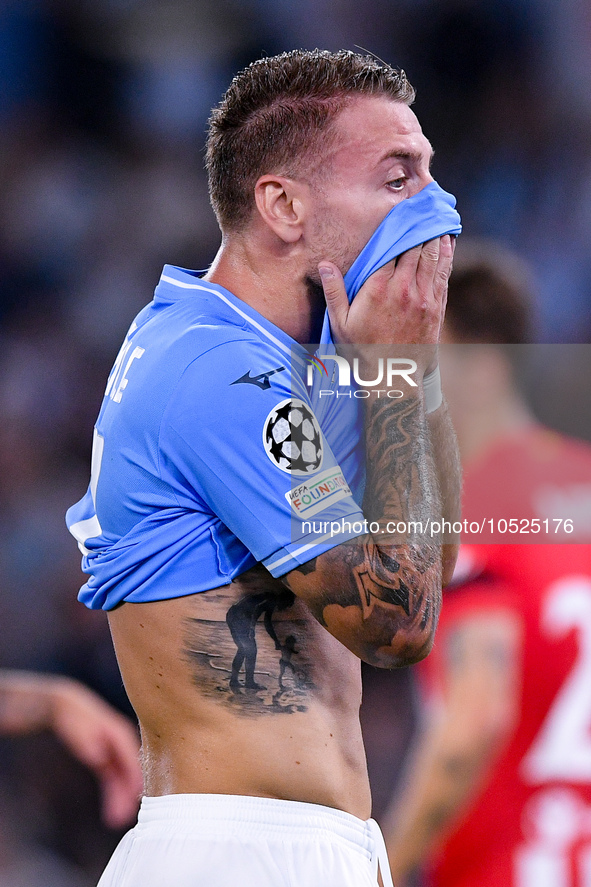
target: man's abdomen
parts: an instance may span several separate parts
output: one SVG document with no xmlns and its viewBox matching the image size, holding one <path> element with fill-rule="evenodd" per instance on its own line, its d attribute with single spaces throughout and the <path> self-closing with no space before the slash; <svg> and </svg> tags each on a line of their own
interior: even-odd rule
<svg viewBox="0 0 591 887">
<path fill-rule="evenodd" d="M 141 724 L 146 788 L 147 795 L 202 792 L 282 798 L 332 806 L 364 819 L 370 815 L 370 797 L 358 715 L 361 693 L 359 661 L 315 621 L 303 603 L 264 570 L 253 569 L 232 584 L 197 595 L 143 604 L 125 604 L 110 613 L 110 624 L 125 685 Z"/>
</svg>

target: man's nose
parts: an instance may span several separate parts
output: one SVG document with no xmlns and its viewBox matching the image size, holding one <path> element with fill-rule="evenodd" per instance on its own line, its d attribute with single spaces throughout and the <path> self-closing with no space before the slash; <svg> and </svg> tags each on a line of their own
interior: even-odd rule
<svg viewBox="0 0 591 887">
<path fill-rule="evenodd" d="M 418 193 L 429 184 L 433 182 L 434 179 L 429 170 L 426 170 L 418 174 L 416 178 L 412 181 L 409 189 L 408 196 L 411 197 Z"/>
</svg>

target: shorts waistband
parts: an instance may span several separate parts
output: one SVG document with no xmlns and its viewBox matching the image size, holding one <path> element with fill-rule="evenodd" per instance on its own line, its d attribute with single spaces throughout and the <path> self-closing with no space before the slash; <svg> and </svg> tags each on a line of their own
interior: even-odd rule
<svg viewBox="0 0 591 887">
<path fill-rule="evenodd" d="M 184 828 L 203 839 L 234 836 L 238 839 L 280 839 L 283 835 L 291 841 L 302 839 L 325 839 L 331 842 L 341 842 L 370 860 L 376 877 L 379 867 L 385 887 L 393 887 L 384 840 L 377 823 L 372 819 L 365 821 L 343 811 L 321 805 L 296 801 L 237 795 L 205 794 L 178 794 L 154 797 L 143 797 L 139 811 L 137 828 L 141 831 L 154 826 L 160 829 L 170 827 L 175 833 Z"/>
<path fill-rule="evenodd" d="M 370 824 L 346 812 L 317 804 L 295 801 L 236 795 L 208 794 L 178 794 L 143 798 L 137 823 L 141 827 L 153 823 L 174 824 L 176 829 L 185 823 L 198 831 L 228 835 L 234 832 L 243 836 L 276 837 L 283 831 L 292 838 L 325 832 L 355 846 L 371 859 L 374 852 L 375 840 Z"/>
</svg>

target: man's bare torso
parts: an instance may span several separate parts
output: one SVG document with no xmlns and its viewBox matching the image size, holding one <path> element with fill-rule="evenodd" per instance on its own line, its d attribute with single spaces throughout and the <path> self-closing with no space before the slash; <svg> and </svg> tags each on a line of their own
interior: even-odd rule
<svg viewBox="0 0 591 887">
<path fill-rule="evenodd" d="M 110 613 L 110 624 L 124 682 L 141 724 L 146 793 L 150 795 L 199 792 L 249 795 L 304 801 L 338 808 L 364 819 L 370 815 L 370 796 L 358 714 L 361 697 L 360 661 L 318 624 L 303 603 L 261 567 L 255 567 L 227 586 L 190 596 L 142 604 L 124 604 Z"/>
</svg>

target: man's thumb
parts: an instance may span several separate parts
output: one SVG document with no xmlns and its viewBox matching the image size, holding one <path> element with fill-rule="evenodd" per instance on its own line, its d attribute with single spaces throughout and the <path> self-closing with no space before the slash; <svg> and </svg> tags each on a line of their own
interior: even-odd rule
<svg viewBox="0 0 591 887">
<path fill-rule="evenodd" d="M 349 306 L 343 279 L 342 275 L 338 268 L 332 263 L 323 261 L 319 264 L 318 268 L 321 279 L 329 316 L 333 325 L 339 325 L 345 321 Z"/>
</svg>

